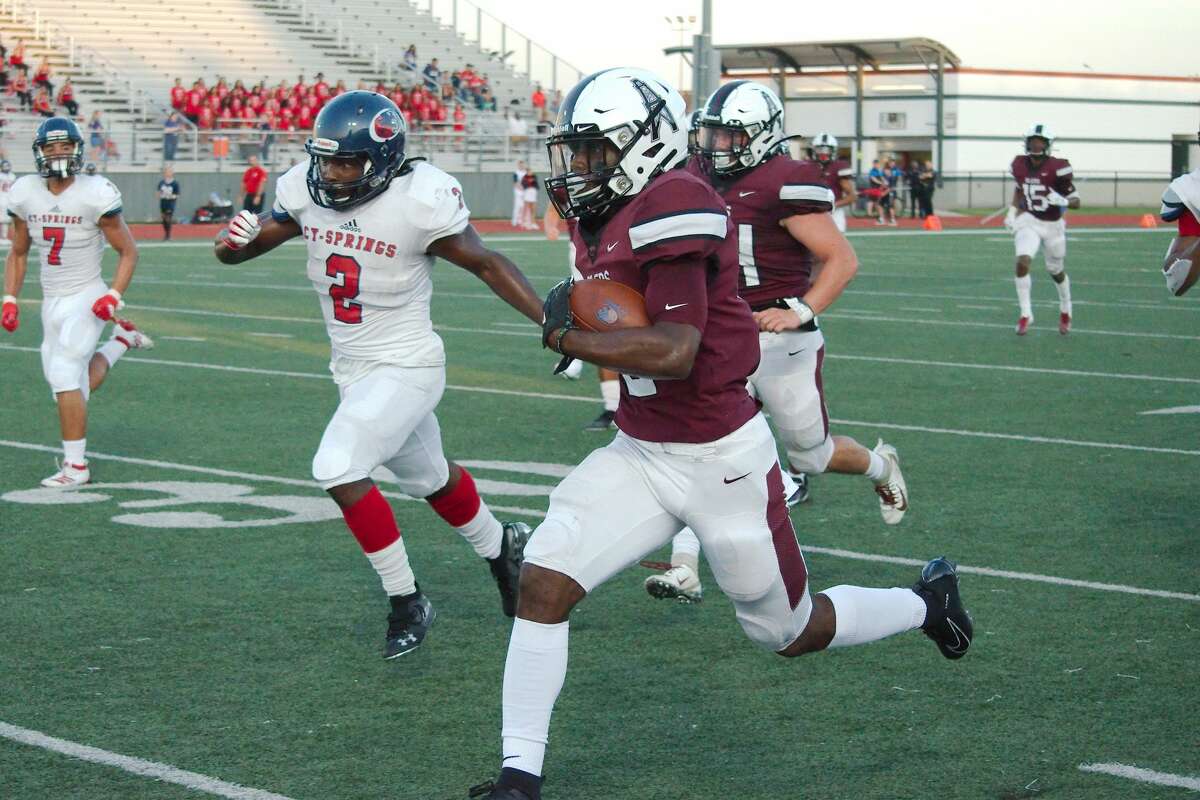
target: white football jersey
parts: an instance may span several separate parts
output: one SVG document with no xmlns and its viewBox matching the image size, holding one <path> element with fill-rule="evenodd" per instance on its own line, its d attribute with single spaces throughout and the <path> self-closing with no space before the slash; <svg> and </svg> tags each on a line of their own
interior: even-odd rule
<svg viewBox="0 0 1200 800">
<path fill-rule="evenodd" d="M 366 203 L 345 211 L 324 208 L 311 201 L 306 181 L 308 163 L 298 164 L 278 179 L 272 213 L 280 221 L 291 217 L 300 227 L 308 250 L 307 273 L 316 291 L 332 346 L 331 368 L 338 383 L 350 382 L 361 374 L 361 365 L 382 363 L 413 367 L 444 365 L 445 359 L 442 341 L 433 330 L 430 311 L 434 257 L 426 252 L 434 241 L 461 232 L 469 225 L 469 215 L 458 180 L 426 162 L 416 162 L 410 172 L 393 179 L 386 191 Z"/>
<path fill-rule="evenodd" d="M 6 214 L 9 204 L 9 196 L 13 186 L 18 177 L 10 171 L 8 172 L 0 172 L 0 212 Z M 4 222 L 8 222 L 5 218 Z"/>
<path fill-rule="evenodd" d="M 44 297 L 73 295 L 100 278 L 102 257 L 106 246 L 106 241 L 98 225 L 100 218 L 121 212 L 122 202 L 120 192 L 112 182 L 101 176 L 76 175 L 71 185 L 62 193 L 55 195 L 48 190 L 46 180 L 38 175 L 25 175 L 14 183 L 8 197 L 8 212 L 26 222 L 32 242 L 39 250 L 41 269 L 40 278 Z"/>
</svg>

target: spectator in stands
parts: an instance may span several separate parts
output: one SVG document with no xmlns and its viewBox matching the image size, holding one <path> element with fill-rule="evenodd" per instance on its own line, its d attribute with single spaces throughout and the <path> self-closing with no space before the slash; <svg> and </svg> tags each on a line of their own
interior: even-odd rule
<svg viewBox="0 0 1200 800">
<path fill-rule="evenodd" d="M 322 73 L 318 73 L 316 77 L 316 81 L 313 87 L 313 90 L 318 102 L 318 109 L 323 107 L 324 105 L 331 98 L 330 88 Z"/>
<path fill-rule="evenodd" d="M 33 86 L 36 88 L 40 87 L 45 89 L 48 95 L 52 96 L 54 92 L 54 87 L 50 80 L 51 71 L 52 71 L 48 56 L 43 55 L 38 64 L 33 76 Z"/>
<path fill-rule="evenodd" d="M 538 192 L 537 187 L 539 182 L 532 169 L 525 174 L 522 180 L 523 208 L 522 216 L 524 229 L 535 230 L 539 227 L 536 225 Z"/>
<path fill-rule="evenodd" d="M 33 103 L 29 80 L 25 66 L 21 66 L 16 69 L 16 75 L 11 84 L 12 89 L 20 101 L 22 110 L 27 110 L 31 108 Z"/>
<path fill-rule="evenodd" d="M 170 90 L 170 101 L 171 107 L 182 114 L 185 110 L 185 106 L 187 91 L 182 85 L 182 80 L 178 77 L 174 79 L 174 84 Z"/>
<path fill-rule="evenodd" d="M 466 114 L 462 104 L 456 102 L 454 106 L 453 117 L 453 130 L 457 135 L 455 141 L 455 145 L 461 145 L 463 141 L 462 134 L 464 134 L 466 129 Z"/>
<path fill-rule="evenodd" d="M 57 103 L 65 107 L 70 117 L 74 118 L 78 113 L 78 103 L 74 98 L 74 88 L 70 78 L 66 78 L 58 94 Z"/>
<path fill-rule="evenodd" d="M 558 113 L 561 107 L 563 98 L 561 90 L 555 90 L 552 100 L 550 101 L 549 108 L 551 119 L 557 118 Z"/>
<path fill-rule="evenodd" d="M 348 91 L 344 81 L 339 79 L 331 94 L 332 97 L 335 97 Z"/>
<path fill-rule="evenodd" d="M 307 88 L 303 74 L 298 76 L 298 82 L 292 87 L 291 92 L 292 96 L 296 98 L 302 98 L 306 92 Z"/>
<path fill-rule="evenodd" d="M 526 165 L 524 161 L 518 160 L 516 164 L 516 168 L 512 174 L 513 180 L 513 203 L 511 219 L 511 225 L 515 228 L 519 226 L 524 206 L 524 190 L 523 181 L 527 171 Z"/>
<path fill-rule="evenodd" d="M 9 64 L 14 68 L 20 68 L 25 66 L 25 54 L 26 50 L 23 39 L 18 38 L 17 43 L 14 48 L 12 53 L 9 58 Z"/>
<path fill-rule="evenodd" d="M 544 122 L 548 119 L 547 104 L 547 99 L 540 84 L 536 84 L 533 92 L 531 96 L 531 104 L 538 121 Z"/>
<path fill-rule="evenodd" d="M 455 102 L 455 89 L 449 78 L 444 77 L 441 86 L 440 100 L 445 104 L 448 105 Z"/>
<path fill-rule="evenodd" d="M 259 147 L 262 161 L 265 163 L 270 163 L 270 150 L 273 139 L 272 132 L 272 123 L 269 117 L 264 116 L 260 118 L 257 127 L 259 134 Z"/>
<path fill-rule="evenodd" d="M 527 141 L 528 131 L 528 127 L 526 122 L 521 116 L 521 112 L 514 108 L 510 108 L 506 110 L 506 115 L 508 123 L 508 131 L 510 138 L 511 144 L 515 146 L 523 145 Z"/>
<path fill-rule="evenodd" d="M 479 107 L 483 110 L 497 111 L 497 102 L 489 85 L 485 84 L 480 88 L 479 101 Z"/>
<path fill-rule="evenodd" d="M 104 122 L 100 117 L 100 113 L 96 109 L 91 115 L 91 119 L 88 123 L 88 143 L 91 147 L 91 161 L 100 161 L 100 157 L 104 151 L 104 142 L 107 138 L 104 134 Z"/>
<path fill-rule="evenodd" d="M 201 109 L 205 107 L 205 96 L 201 86 L 201 82 L 198 80 L 193 83 L 192 88 L 187 92 L 183 112 L 185 117 L 194 124 L 199 124 Z"/>
<path fill-rule="evenodd" d="M 171 162 L 175 160 L 179 134 L 183 127 L 183 123 L 177 111 L 172 111 L 167 117 L 163 125 L 163 158 L 164 162 Z"/>
<path fill-rule="evenodd" d="M 267 172 L 260 166 L 258 157 L 253 155 L 248 158 L 249 166 L 242 175 L 242 183 L 244 195 L 243 209 L 256 214 L 261 213 L 263 204 L 263 193 L 267 178 Z"/>
<path fill-rule="evenodd" d="M 53 108 L 49 94 L 45 88 L 39 88 L 33 102 L 33 112 L 47 118 L 55 116 Z"/>
<path fill-rule="evenodd" d="M 405 52 L 403 56 L 403 67 L 409 71 L 416 72 L 418 67 L 418 58 L 416 48 L 414 44 L 410 44 Z"/>
<path fill-rule="evenodd" d="M 435 92 L 439 91 L 441 75 L 441 71 L 438 65 L 438 58 L 433 58 L 426 66 L 422 73 L 424 77 L 424 83 L 427 89 L 431 92 Z"/>
<path fill-rule="evenodd" d="M 921 195 L 921 215 L 923 219 L 934 214 L 932 199 L 936 186 L 936 174 L 931 161 L 925 161 L 920 177 L 922 190 Z"/>
</svg>

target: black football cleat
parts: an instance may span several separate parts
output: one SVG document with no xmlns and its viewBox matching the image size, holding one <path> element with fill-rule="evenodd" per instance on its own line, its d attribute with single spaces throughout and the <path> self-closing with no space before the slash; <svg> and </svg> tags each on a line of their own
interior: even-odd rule
<svg viewBox="0 0 1200 800">
<path fill-rule="evenodd" d="M 483 800 L 534 800 L 531 796 L 515 788 L 498 786 L 493 781 L 488 781 L 470 788 L 467 798 Z"/>
<path fill-rule="evenodd" d="M 503 613 L 510 618 L 515 617 L 516 612 L 521 569 L 523 558 L 523 551 L 532 533 L 530 526 L 522 522 L 505 522 L 503 526 L 502 542 L 500 554 L 496 558 L 488 559 L 489 567 L 498 587 L 501 596 Z"/>
<path fill-rule="evenodd" d="M 584 431 L 593 432 L 601 432 L 616 429 L 615 411 L 603 410 L 597 418 L 583 428 Z"/>
<path fill-rule="evenodd" d="M 421 645 L 436 617 L 436 613 L 429 599 L 421 593 L 418 586 L 417 591 L 410 595 L 389 597 L 392 611 L 388 617 L 388 627 L 384 655 L 384 660 L 392 660 L 413 651 Z"/>
<path fill-rule="evenodd" d="M 922 570 L 920 579 L 911 588 L 926 602 L 927 616 L 921 630 L 936 643 L 943 656 L 952 660 L 961 658 L 970 646 L 973 635 L 973 625 L 971 617 L 962 604 L 959 592 L 959 581 L 955 564 L 944 557 L 939 557 L 928 562 Z"/>
<path fill-rule="evenodd" d="M 791 472 L 789 475 L 796 485 L 796 489 L 788 497 L 786 501 L 787 506 L 791 508 L 808 501 L 810 493 L 809 480 L 809 476 L 805 473 L 797 473 Z"/>
</svg>

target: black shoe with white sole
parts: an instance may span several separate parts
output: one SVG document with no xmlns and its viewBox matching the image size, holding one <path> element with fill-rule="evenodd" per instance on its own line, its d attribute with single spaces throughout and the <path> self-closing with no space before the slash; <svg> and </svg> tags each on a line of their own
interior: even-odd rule
<svg viewBox="0 0 1200 800">
<path fill-rule="evenodd" d="M 409 653 L 421 645 L 434 621 L 436 614 L 431 602 L 417 587 L 417 591 L 409 595 L 389 597 L 391 612 L 388 617 L 388 627 L 384 655 L 385 660 L 390 660 Z"/>
<path fill-rule="evenodd" d="M 524 548 L 532 532 L 530 526 L 522 522 L 505 522 L 503 526 L 501 552 L 496 558 L 488 559 L 489 567 L 498 587 L 501 597 L 503 614 L 512 619 L 516 614 L 520 577 Z"/>
<path fill-rule="evenodd" d="M 808 501 L 810 492 L 809 481 L 809 476 L 805 473 L 788 473 L 796 486 L 795 490 L 788 497 L 786 501 L 788 507 L 790 508 Z"/>
<path fill-rule="evenodd" d="M 959 592 L 959 581 L 955 564 L 944 557 L 939 557 L 928 562 L 922 570 L 920 578 L 911 589 L 926 601 L 927 615 L 921 630 L 936 643 L 943 656 L 949 659 L 958 659 L 965 655 L 973 637 L 973 625 L 971 617 L 963 606 Z"/>
</svg>

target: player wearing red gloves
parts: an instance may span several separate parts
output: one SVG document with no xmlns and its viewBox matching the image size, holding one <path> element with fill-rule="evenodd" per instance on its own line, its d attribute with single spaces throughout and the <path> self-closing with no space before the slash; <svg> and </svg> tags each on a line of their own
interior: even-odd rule
<svg viewBox="0 0 1200 800">
<path fill-rule="evenodd" d="M 19 327 L 18 295 L 24 282 L 30 245 L 37 241 L 41 265 L 43 341 L 41 347 L 43 371 L 57 402 L 64 452 L 61 468 L 41 484 L 53 488 L 74 488 L 91 480 L 86 457 L 87 405 L 89 394 L 103 382 L 109 370 L 128 349 L 153 347 L 152 341 L 128 321 L 114 316 L 122 305 L 121 295 L 129 286 L 137 260 L 135 241 L 121 216 L 121 195 L 113 184 L 101 176 L 82 175 L 84 139 L 74 121 L 57 117 L 45 120 L 37 130 L 33 147 L 38 174 L 21 177 L 13 186 L 8 199 L 12 245 L 5 264 L 3 305 L 0 309 L 0 325 L 11 334 Z M 106 240 L 118 254 L 117 272 L 110 288 L 101 279 L 101 262 Z M 113 337 L 101 347 L 96 347 L 107 321 L 115 322 Z"/>
</svg>

